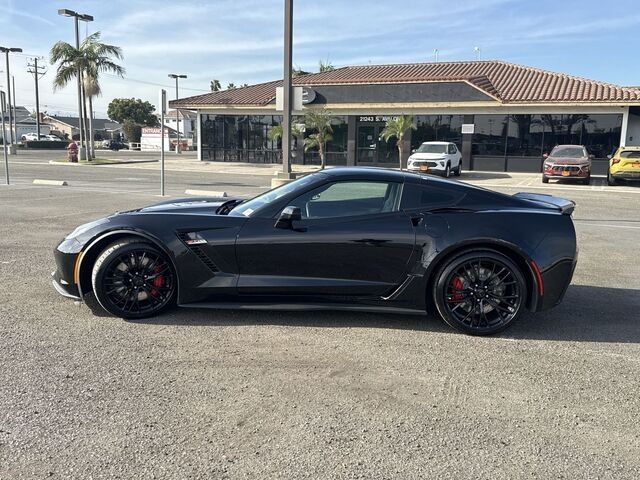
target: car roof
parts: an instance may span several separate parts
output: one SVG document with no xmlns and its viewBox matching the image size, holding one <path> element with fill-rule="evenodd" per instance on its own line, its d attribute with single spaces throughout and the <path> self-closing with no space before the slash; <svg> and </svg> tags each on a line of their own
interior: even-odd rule
<svg viewBox="0 0 640 480">
<path fill-rule="evenodd" d="M 640 146 L 622 146 L 618 148 L 623 151 L 626 150 L 640 150 Z"/>
<path fill-rule="evenodd" d="M 419 174 L 410 172 L 378 167 L 331 167 L 318 172 L 323 174 L 332 178 L 349 178 L 378 180 L 403 181 L 408 178 L 415 178 L 420 176 Z"/>
<path fill-rule="evenodd" d="M 585 146 L 584 145 L 572 144 L 564 144 L 562 145 L 557 145 L 553 148 L 558 148 L 563 147 L 561 148 L 568 147 L 585 148 Z"/>
<path fill-rule="evenodd" d="M 452 143 L 453 142 L 435 141 L 429 141 L 425 142 L 422 142 L 422 144 L 431 144 L 444 145 Z"/>
</svg>

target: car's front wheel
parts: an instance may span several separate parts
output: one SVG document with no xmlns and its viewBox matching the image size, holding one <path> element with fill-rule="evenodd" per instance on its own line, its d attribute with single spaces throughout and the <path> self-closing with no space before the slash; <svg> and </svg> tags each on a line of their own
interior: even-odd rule
<svg viewBox="0 0 640 480">
<path fill-rule="evenodd" d="M 462 162 L 461 159 L 454 173 L 456 177 L 457 176 L 461 176 L 462 170 Z"/>
<path fill-rule="evenodd" d="M 506 328 L 519 317 L 525 306 L 526 296 L 526 283 L 522 273 L 516 264 L 503 254 L 493 251 L 478 250 L 460 254 L 444 264 L 437 272 L 432 294 L 438 311 L 446 323 L 458 330 L 475 335 L 487 335 L 496 333 Z"/>
<path fill-rule="evenodd" d="M 542 178 L 542 183 L 549 183 L 549 178 L 543 175 Z"/>
<path fill-rule="evenodd" d="M 449 178 L 450 176 L 451 171 L 450 164 L 447 164 L 444 171 L 443 175 L 445 178 Z"/>
<path fill-rule="evenodd" d="M 177 288 L 177 278 L 172 265 L 165 255 L 152 245 L 138 239 L 125 239 L 117 241 L 106 248 L 95 262 L 92 273 L 92 284 L 95 296 L 99 303 L 107 312 L 122 318 L 142 318 L 157 315 L 168 307 L 174 302 Z"/>
</svg>

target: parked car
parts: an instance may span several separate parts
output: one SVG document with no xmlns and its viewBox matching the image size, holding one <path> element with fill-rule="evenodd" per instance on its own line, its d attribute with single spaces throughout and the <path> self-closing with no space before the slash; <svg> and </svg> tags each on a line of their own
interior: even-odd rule
<svg viewBox="0 0 640 480">
<path fill-rule="evenodd" d="M 578 181 L 586 185 L 590 183 L 591 168 L 592 160 L 594 156 L 588 153 L 586 147 L 579 145 L 557 145 L 552 150 L 550 154 L 544 154 L 542 182 L 547 184 L 551 178 Z"/>
<path fill-rule="evenodd" d="M 49 141 L 55 141 L 57 142 L 64 141 L 64 140 L 57 136 L 52 134 L 45 135 L 46 138 L 45 139 Z"/>
<path fill-rule="evenodd" d="M 411 171 L 425 173 L 438 174 L 448 178 L 452 171 L 456 176 L 460 176 L 462 167 L 462 156 L 456 145 L 450 142 L 444 142 L 433 141 L 421 143 L 420 147 L 413 151 L 408 160 L 407 170 Z"/>
<path fill-rule="evenodd" d="M 614 154 L 608 156 L 609 160 L 609 165 L 607 177 L 607 181 L 609 185 L 616 185 L 621 181 L 640 181 L 640 146 L 619 147 Z"/>
<path fill-rule="evenodd" d="M 143 208 L 122 212 L 79 226 L 58 245 L 54 254 L 57 266 L 52 282 L 59 294 L 79 300 L 89 296 L 96 311 L 124 318 L 140 318 L 158 315 L 172 305 L 218 309 L 293 310 L 302 313 L 312 310 L 370 311 L 424 315 L 427 311 L 439 314 L 450 326 L 477 336 L 496 333 L 514 322 L 525 310 L 537 312 L 554 307 L 561 301 L 573 275 L 577 257 L 576 235 L 571 215 L 576 205 L 570 200 L 532 193 L 508 195 L 428 175 L 377 168 L 342 168 L 309 174 L 249 200 L 206 197 L 173 199 Z"/>
<path fill-rule="evenodd" d="M 38 134 L 34 132 L 31 132 L 24 134 L 21 136 L 21 140 L 24 141 L 37 141 L 38 139 Z M 42 134 L 40 134 L 40 140 L 44 140 L 45 141 L 47 140 L 46 135 Z"/>
<path fill-rule="evenodd" d="M 107 148 L 114 151 L 117 151 L 121 149 L 129 149 L 129 146 L 125 143 L 115 140 L 108 140 L 103 144 L 103 148 Z"/>
</svg>

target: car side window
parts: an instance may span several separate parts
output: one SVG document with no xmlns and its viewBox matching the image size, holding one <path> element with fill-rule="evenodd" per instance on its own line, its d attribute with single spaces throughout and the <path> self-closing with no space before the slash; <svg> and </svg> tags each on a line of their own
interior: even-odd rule
<svg viewBox="0 0 640 480">
<path fill-rule="evenodd" d="M 454 154 L 456 153 L 456 149 L 455 145 L 451 144 L 448 147 L 448 153 L 450 154 Z"/>
<path fill-rule="evenodd" d="M 465 197 L 464 193 L 460 191 L 432 185 L 405 185 L 401 206 L 403 210 L 421 209 L 424 210 L 454 206 L 458 204 Z"/>
<path fill-rule="evenodd" d="M 304 194 L 292 201 L 288 205 L 300 207 L 302 218 L 315 219 L 321 218 L 344 217 L 392 212 L 399 210 L 399 200 L 402 184 L 394 182 L 364 181 L 342 181 L 324 185 Z"/>
</svg>

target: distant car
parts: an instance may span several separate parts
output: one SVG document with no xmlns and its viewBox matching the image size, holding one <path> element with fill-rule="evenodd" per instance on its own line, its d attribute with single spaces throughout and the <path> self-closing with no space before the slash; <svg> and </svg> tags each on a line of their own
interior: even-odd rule
<svg viewBox="0 0 640 480">
<path fill-rule="evenodd" d="M 58 142 L 63 141 L 60 137 L 57 136 L 52 134 L 47 134 L 49 135 L 44 135 L 45 139 L 46 140 L 50 141 L 54 141 Z"/>
<path fill-rule="evenodd" d="M 33 132 L 29 132 L 29 133 L 24 134 L 21 136 L 21 140 L 24 141 L 37 141 L 38 139 L 38 134 Z M 47 140 L 46 135 L 42 134 L 40 134 L 40 140 Z"/>
<path fill-rule="evenodd" d="M 456 145 L 450 142 L 444 142 L 432 141 L 422 143 L 419 148 L 413 151 L 408 160 L 408 170 L 415 172 L 438 174 L 448 178 L 452 172 L 457 176 L 461 176 L 462 162 L 462 156 Z"/>
<path fill-rule="evenodd" d="M 117 151 L 121 149 L 129 149 L 128 145 L 122 142 L 115 140 L 110 140 L 105 142 L 104 147 L 114 151 Z"/>
<path fill-rule="evenodd" d="M 543 166 L 542 183 L 548 183 L 551 178 L 578 181 L 586 185 L 590 184 L 591 167 L 593 155 L 590 155 L 585 147 L 581 145 L 557 145 L 552 150 L 550 154 L 543 154 L 544 161 Z"/>
<path fill-rule="evenodd" d="M 640 181 L 640 147 L 619 147 L 614 154 L 609 156 L 609 166 L 607 176 L 607 181 L 609 185 L 616 185 L 621 181 Z"/>
</svg>

